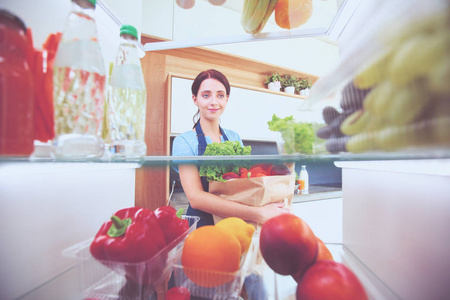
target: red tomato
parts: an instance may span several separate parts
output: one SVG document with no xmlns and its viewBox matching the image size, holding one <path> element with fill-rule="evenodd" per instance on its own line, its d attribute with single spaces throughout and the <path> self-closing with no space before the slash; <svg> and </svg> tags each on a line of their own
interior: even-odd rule
<svg viewBox="0 0 450 300">
<path fill-rule="evenodd" d="M 296 300 L 367 300 L 368 298 L 366 293 L 361 283 L 354 273 L 343 264 L 330 260 L 319 260 L 314 265 L 307 269 L 298 284 L 296 295 Z"/>
<path fill-rule="evenodd" d="M 293 275 L 298 273 L 302 274 L 310 266 L 314 263 L 318 250 L 318 245 L 316 237 L 308 225 L 300 218 L 292 214 L 284 214 L 268 220 L 263 224 L 260 235 L 260 247 L 263 258 L 272 270 L 279 274 L 286 275 Z"/>
</svg>

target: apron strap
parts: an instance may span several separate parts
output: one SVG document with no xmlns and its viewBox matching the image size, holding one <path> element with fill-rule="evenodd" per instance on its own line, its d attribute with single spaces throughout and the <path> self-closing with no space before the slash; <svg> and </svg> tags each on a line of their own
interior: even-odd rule
<svg viewBox="0 0 450 300">
<path fill-rule="evenodd" d="M 206 212 L 197 209 L 191 208 L 190 203 L 187 211 L 187 215 L 195 216 L 199 216 L 201 218 L 197 224 L 197 228 L 207 225 L 214 225 L 214 223 L 212 215 Z M 206 139 L 201 127 L 200 122 L 198 122 L 195 128 L 197 135 L 199 145 L 198 146 L 198 156 L 202 156 L 206 150 L 207 144 Z M 202 186 L 204 191 L 209 192 L 209 183 L 206 178 L 207 177 L 202 176 L 201 179 Z M 221 132 L 223 137 L 224 141 L 229 141 L 223 129 L 219 126 Z"/>
</svg>

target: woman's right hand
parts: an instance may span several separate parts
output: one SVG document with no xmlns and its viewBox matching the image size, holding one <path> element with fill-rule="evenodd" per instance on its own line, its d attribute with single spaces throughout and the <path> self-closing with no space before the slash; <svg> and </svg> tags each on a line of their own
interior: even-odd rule
<svg viewBox="0 0 450 300">
<path fill-rule="evenodd" d="M 282 202 L 275 202 L 264 205 L 265 206 L 260 207 L 260 219 L 258 222 L 262 224 L 268 220 L 274 217 L 278 216 L 282 214 L 290 213 L 290 212 L 286 207 L 285 209 L 285 205 L 284 201 Z"/>
</svg>

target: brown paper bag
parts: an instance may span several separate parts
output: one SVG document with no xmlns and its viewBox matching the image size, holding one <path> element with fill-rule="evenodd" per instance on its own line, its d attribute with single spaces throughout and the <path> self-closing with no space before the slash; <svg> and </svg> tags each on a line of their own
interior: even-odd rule
<svg viewBox="0 0 450 300">
<path fill-rule="evenodd" d="M 209 183 L 209 192 L 228 200 L 233 201 L 252 206 L 262 206 L 269 203 L 276 202 L 285 201 L 286 207 L 291 207 L 295 186 L 295 172 L 289 175 L 269 176 L 249 178 L 243 178 L 231 179 L 225 182 L 220 182 L 214 181 Z M 214 222 L 216 223 L 224 218 L 214 215 Z"/>
</svg>

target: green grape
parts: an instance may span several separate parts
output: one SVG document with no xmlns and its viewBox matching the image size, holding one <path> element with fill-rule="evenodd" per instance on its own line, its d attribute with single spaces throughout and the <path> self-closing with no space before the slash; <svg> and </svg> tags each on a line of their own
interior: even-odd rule
<svg viewBox="0 0 450 300">
<path fill-rule="evenodd" d="M 390 63 L 388 73 L 389 78 L 394 85 L 399 86 L 404 86 L 420 76 L 424 76 L 431 73 L 442 59 L 447 55 L 450 48 L 450 34 L 448 34 L 448 30 L 442 30 L 430 35 L 419 35 L 414 37 L 407 41 L 397 50 Z"/>
<path fill-rule="evenodd" d="M 399 88 L 396 92 L 391 99 L 389 107 L 386 111 L 386 115 L 389 120 L 389 123 L 393 125 L 403 125 L 408 124 L 414 121 L 423 111 L 429 103 L 430 97 L 420 81 L 414 81 L 412 84 L 404 88 Z"/>
<path fill-rule="evenodd" d="M 354 135 L 362 132 L 366 129 L 368 122 L 369 124 L 370 115 L 362 109 L 361 109 L 349 115 L 340 125 L 340 130 L 343 134 L 348 135 Z"/>
<path fill-rule="evenodd" d="M 372 131 L 367 133 L 361 133 L 350 137 L 346 144 L 347 151 L 354 153 L 362 153 L 374 150 L 376 150 L 375 135 Z"/>
<path fill-rule="evenodd" d="M 430 74 L 427 79 L 427 85 L 429 90 L 439 95 L 448 96 L 450 95 L 450 57 L 448 54 L 436 67 Z M 450 52 L 450 48 L 448 51 Z"/>
<path fill-rule="evenodd" d="M 392 57 L 392 51 L 387 51 L 389 52 L 383 54 L 375 60 L 372 64 L 357 72 L 355 77 L 353 83 L 356 88 L 362 89 L 366 89 L 374 86 L 384 80 L 386 75 L 387 70 L 386 66 L 389 65 L 390 61 Z"/>
<path fill-rule="evenodd" d="M 391 103 L 393 95 L 396 93 L 396 90 L 389 80 L 385 80 L 372 89 L 366 97 L 363 106 L 366 110 L 375 115 L 380 115 L 380 116 L 384 115 L 389 108 L 388 108 Z"/>
</svg>

